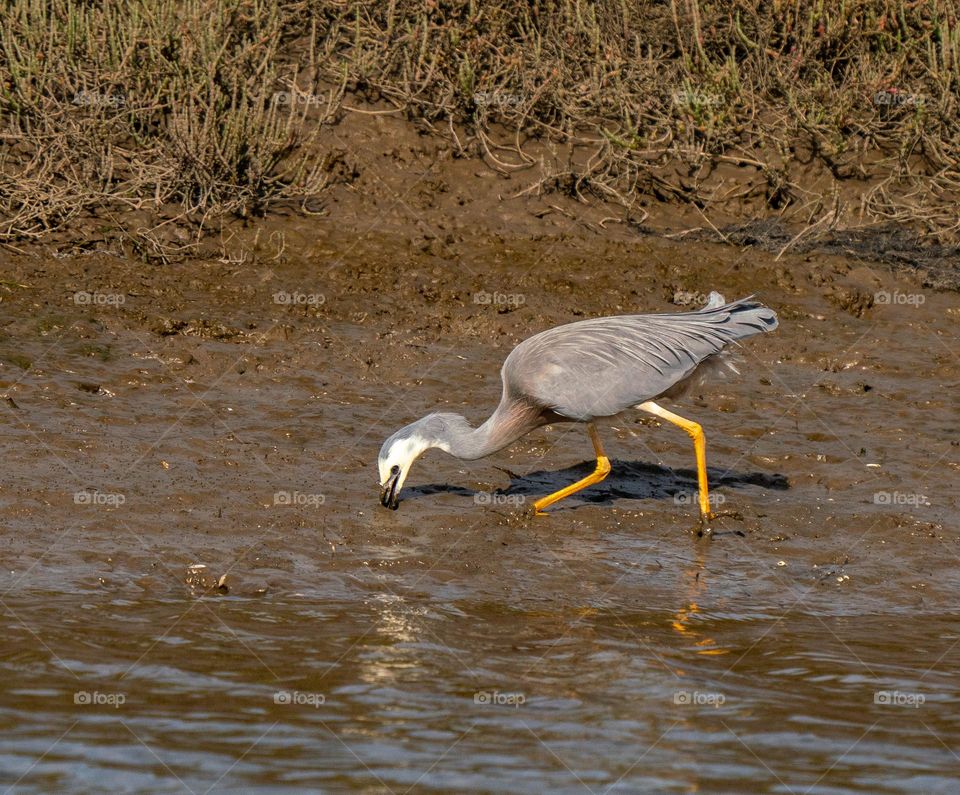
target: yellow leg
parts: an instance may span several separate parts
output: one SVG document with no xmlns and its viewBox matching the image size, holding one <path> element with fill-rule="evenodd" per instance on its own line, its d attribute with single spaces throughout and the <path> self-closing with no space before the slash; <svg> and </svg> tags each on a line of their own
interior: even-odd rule
<svg viewBox="0 0 960 795">
<path fill-rule="evenodd" d="M 715 517 L 710 510 L 705 453 L 706 440 L 701 426 L 697 423 L 679 416 L 661 407 L 652 401 L 648 401 L 636 407 L 650 413 L 678 426 L 687 432 L 693 439 L 697 466 L 699 497 L 699 505 L 702 522 Z"/>
<path fill-rule="evenodd" d="M 594 472 L 582 479 L 570 485 L 535 502 L 535 515 L 542 515 L 545 508 L 587 487 L 603 480 L 610 471 L 610 463 L 604 452 L 601 442 L 594 424 L 589 422 L 587 426 L 597 457 L 597 464 Z"/>
</svg>

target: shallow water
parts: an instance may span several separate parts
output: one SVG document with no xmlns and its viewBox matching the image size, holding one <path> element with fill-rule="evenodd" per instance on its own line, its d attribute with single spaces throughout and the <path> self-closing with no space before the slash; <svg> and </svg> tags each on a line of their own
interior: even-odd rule
<svg viewBox="0 0 960 795">
<path fill-rule="evenodd" d="M 530 500 L 586 472 L 589 442 L 575 425 L 541 429 L 489 461 L 464 463 L 431 452 L 416 465 L 397 513 L 377 505 L 375 458 L 383 437 L 439 404 L 479 421 L 497 403 L 499 363 L 516 338 L 569 318 L 570 297 L 530 295 L 524 308 L 502 315 L 444 297 L 446 275 L 437 276 L 440 297 L 417 305 L 417 286 L 382 296 L 383 309 L 367 314 L 380 285 L 332 277 L 325 305 L 314 314 L 270 302 L 274 289 L 308 284 L 301 266 L 293 262 L 263 283 L 258 272 L 188 266 L 173 274 L 132 273 L 125 306 L 91 313 L 62 298 L 63 285 L 82 284 L 82 263 L 58 282 L 33 271 L 18 275 L 41 292 L 6 304 L 10 319 L 0 346 L 7 421 L 1 482 L 3 509 L 0 783 L 17 791 L 353 790 L 370 791 L 590 791 L 953 792 L 960 772 L 956 661 L 960 639 L 955 427 L 958 374 L 952 297 L 931 294 L 923 307 L 881 308 L 859 320 L 827 304 L 811 285 L 779 291 L 772 276 L 749 275 L 781 314 L 781 332 L 747 344 L 743 376 L 675 408 L 704 423 L 714 492 L 745 519 L 720 521 L 712 539 L 693 535 L 693 458 L 686 435 L 633 414 L 615 419 L 601 429 L 615 468 L 608 480 L 542 518 L 529 517 Z M 578 312 L 609 315 L 631 286 L 613 269 L 574 294 Z M 578 264 L 560 256 L 555 267 L 576 275 Z M 159 317 L 189 321 L 174 334 Z"/>
</svg>

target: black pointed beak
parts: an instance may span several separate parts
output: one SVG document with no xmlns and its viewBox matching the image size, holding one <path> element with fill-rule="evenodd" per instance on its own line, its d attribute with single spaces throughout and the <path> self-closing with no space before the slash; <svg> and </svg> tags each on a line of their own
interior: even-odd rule
<svg viewBox="0 0 960 795">
<path fill-rule="evenodd" d="M 390 475 L 387 480 L 381 487 L 380 501 L 382 506 L 395 510 L 399 507 L 399 497 L 397 491 L 397 485 L 400 475 L 400 471 Z"/>
</svg>

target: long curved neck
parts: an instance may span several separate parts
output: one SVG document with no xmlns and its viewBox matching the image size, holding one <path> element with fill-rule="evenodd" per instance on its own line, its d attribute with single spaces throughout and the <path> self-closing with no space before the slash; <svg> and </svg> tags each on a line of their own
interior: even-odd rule
<svg viewBox="0 0 960 795">
<path fill-rule="evenodd" d="M 522 403 L 506 400 L 501 402 L 496 411 L 481 425 L 474 429 L 464 420 L 461 426 L 448 427 L 447 432 L 438 446 L 459 459 L 472 460 L 484 457 L 502 449 L 541 424 L 539 412 Z"/>
</svg>

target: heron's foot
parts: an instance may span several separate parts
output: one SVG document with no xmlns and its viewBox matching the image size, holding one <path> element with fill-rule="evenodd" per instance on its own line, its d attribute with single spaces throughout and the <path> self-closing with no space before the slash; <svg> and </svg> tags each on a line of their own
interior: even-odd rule
<svg viewBox="0 0 960 795">
<path fill-rule="evenodd" d="M 534 516 L 549 516 L 549 513 L 545 509 L 556 501 L 553 499 L 554 495 L 548 495 L 539 499 L 534 502 Z"/>
<path fill-rule="evenodd" d="M 598 455 L 596 468 L 593 473 L 571 485 L 538 500 L 534 504 L 534 515 L 548 515 L 544 512 L 545 508 L 591 485 L 601 482 L 611 470 L 610 462 L 604 454 Z"/>
<path fill-rule="evenodd" d="M 725 510 L 723 511 L 708 511 L 705 513 L 701 513 L 698 524 L 694 529 L 699 537 L 710 536 L 713 532 L 713 526 L 714 521 L 720 518 L 731 518 L 742 522 L 744 518 L 740 512 L 736 511 Z"/>
</svg>

